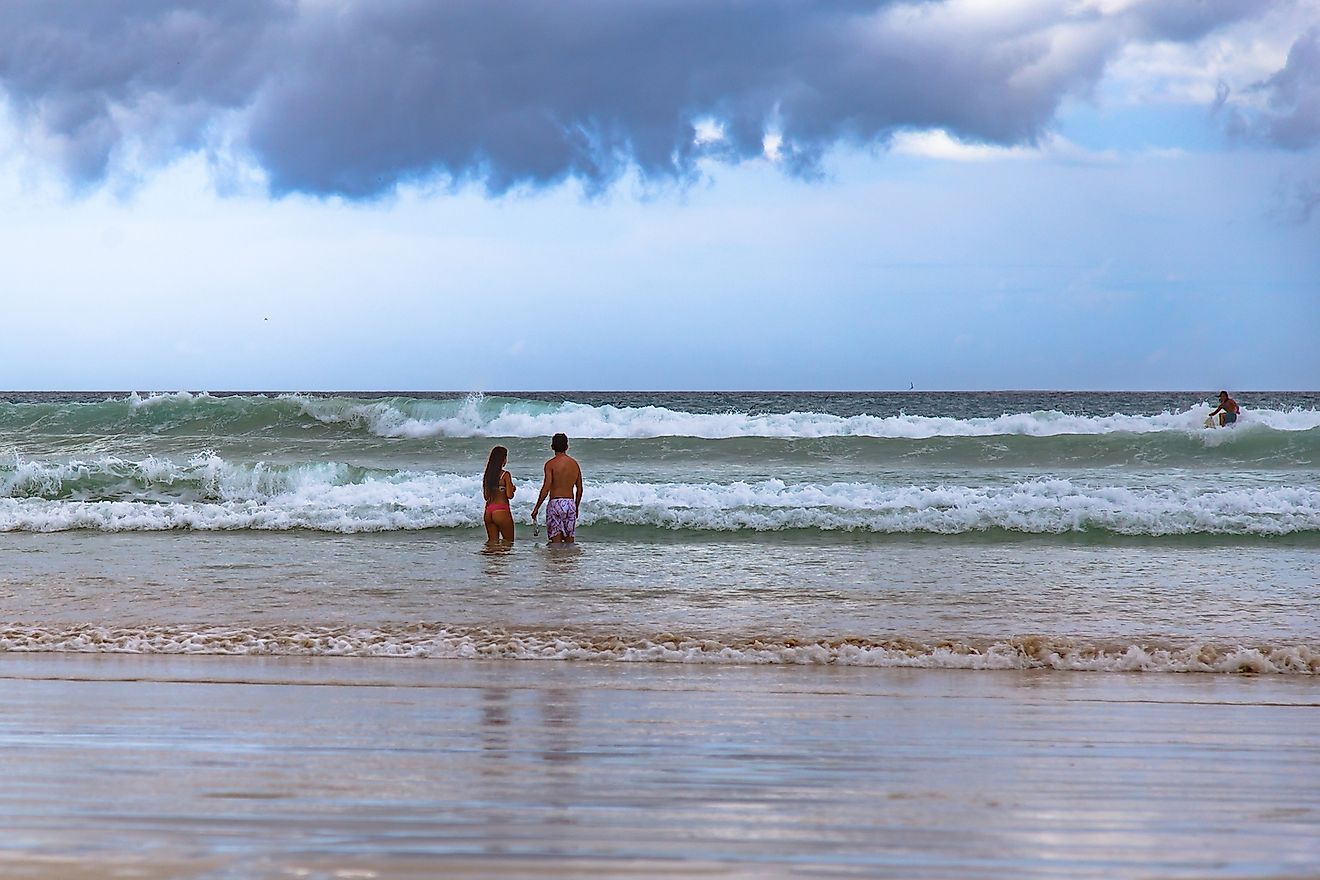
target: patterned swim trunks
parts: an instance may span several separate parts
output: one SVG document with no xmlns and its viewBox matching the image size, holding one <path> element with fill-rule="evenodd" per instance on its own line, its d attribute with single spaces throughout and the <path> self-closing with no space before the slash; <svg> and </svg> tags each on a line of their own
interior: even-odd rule
<svg viewBox="0 0 1320 880">
<path fill-rule="evenodd" d="M 546 510 L 547 536 L 552 537 L 559 535 L 570 538 L 575 537 L 575 530 L 577 515 L 577 508 L 572 498 L 551 498 L 548 503 Z"/>
</svg>

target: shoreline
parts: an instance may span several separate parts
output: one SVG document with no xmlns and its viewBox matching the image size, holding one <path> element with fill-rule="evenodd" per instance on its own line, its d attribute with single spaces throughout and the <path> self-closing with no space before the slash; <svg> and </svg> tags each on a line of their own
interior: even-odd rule
<svg viewBox="0 0 1320 880">
<path fill-rule="evenodd" d="M 1166 637 L 1142 635 L 1095 637 L 1022 633 L 1004 637 L 905 635 L 876 636 L 763 633 L 756 635 L 609 627 L 532 625 L 515 627 L 418 621 L 400 624 L 356 625 L 261 624 L 231 625 L 37 625 L 18 623 L 0 625 L 0 655 L 345 658 L 423 661 L 494 662 L 544 662 L 954 670 L 1079 672 L 1205 675 L 1292 675 L 1314 677 L 1320 673 L 1320 649 L 1314 639 L 1284 639 L 1272 645 L 1261 639 Z"/>
<path fill-rule="evenodd" d="M 0 738 L 12 779 L 0 801 L 0 873 L 23 878 L 375 876 L 758 876 L 880 874 L 923 877 L 1306 876 L 1320 872 L 1320 687 L 1312 677 L 1108 674 L 896 669 L 437 661 L 341 658 L 0 654 L 0 685 L 7 697 Z"/>
</svg>

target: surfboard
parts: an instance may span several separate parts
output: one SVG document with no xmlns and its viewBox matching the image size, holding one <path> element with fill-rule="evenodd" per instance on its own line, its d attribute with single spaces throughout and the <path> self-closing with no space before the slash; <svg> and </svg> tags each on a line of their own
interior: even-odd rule
<svg viewBox="0 0 1320 880">
<path fill-rule="evenodd" d="M 1216 427 L 1214 417 L 1207 417 L 1204 423 L 1204 427 L 1209 428 Z"/>
</svg>

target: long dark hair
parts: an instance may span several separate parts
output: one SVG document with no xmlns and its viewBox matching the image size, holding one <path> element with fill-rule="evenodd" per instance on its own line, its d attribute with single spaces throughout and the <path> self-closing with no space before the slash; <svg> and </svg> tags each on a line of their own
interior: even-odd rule
<svg viewBox="0 0 1320 880">
<path fill-rule="evenodd" d="M 488 499 L 495 494 L 499 486 L 503 469 L 507 461 L 508 451 L 506 447 L 498 445 L 492 448 L 485 470 L 483 478 L 483 484 L 484 496 Z"/>
</svg>

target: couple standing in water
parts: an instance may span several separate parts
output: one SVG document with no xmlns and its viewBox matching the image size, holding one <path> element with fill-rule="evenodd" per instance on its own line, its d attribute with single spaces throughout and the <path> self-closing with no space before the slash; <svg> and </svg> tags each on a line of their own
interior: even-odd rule
<svg viewBox="0 0 1320 880">
<path fill-rule="evenodd" d="M 544 482 L 532 513 L 533 525 L 542 505 L 549 499 L 546 509 L 547 538 L 550 543 L 573 543 L 583 490 L 582 474 L 578 462 L 567 454 L 568 438 L 564 433 L 556 433 L 550 444 L 555 455 L 544 464 Z M 509 503 L 516 490 L 510 474 L 505 469 L 509 450 L 503 446 L 495 446 L 491 451 L 483 478 L 483 497 L 486 503 L 483 519 L 489 542 L 513 541 L 515 528 Z"/>
</svg>

